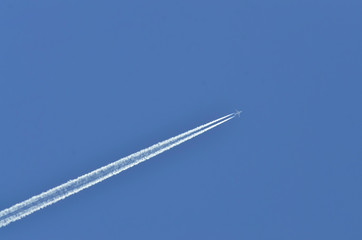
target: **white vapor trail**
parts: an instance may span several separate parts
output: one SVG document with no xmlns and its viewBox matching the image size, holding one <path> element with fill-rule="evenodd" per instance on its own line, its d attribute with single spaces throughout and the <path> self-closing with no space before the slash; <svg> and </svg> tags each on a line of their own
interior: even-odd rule
<svg viewBox="0 0 362 240">
<path fill-rule="evenodd" d="M 65 198 L 80 191 L 106 179 L 155 156 L 174 147 L 199 135 L 235 117 L 235 114 L 230 114 L 205 124 L 166 140 L 153 145 L 107 165 L 90 172 L 40 194 L 32 197 L 9 208 L 5 209 L 0 212 L 0 228 L 5 226 L 30 214 Z"/>
</svg>

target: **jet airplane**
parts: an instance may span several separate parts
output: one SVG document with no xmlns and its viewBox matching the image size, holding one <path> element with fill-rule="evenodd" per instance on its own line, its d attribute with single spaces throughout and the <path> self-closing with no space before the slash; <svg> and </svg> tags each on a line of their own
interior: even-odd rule
<svg viewBox="0 0 362 240">
<path fill-rule="evenodd" d="M 240 117 L 240 115 L 242 111 L 236 110 L 235 111 L 234 115 Z"/>
</svg>

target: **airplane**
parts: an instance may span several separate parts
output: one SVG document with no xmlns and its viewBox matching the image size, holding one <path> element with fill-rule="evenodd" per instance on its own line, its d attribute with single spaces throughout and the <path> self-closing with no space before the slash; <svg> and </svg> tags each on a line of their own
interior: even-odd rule
<svg viewBox="0 0 362 240">
<path fill-rule="evenodd" d="M 235 111 L 234 115 L 240 117 L 240 115 L 242 111 L 235 110 Z"/>
</svg>

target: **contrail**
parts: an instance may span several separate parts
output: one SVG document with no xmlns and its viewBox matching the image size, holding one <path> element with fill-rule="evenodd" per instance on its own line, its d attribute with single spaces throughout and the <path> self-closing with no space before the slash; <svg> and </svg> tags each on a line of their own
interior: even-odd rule
<svg viewBox="0 0 362 240">
<path fill-rule="evenodd" d="M 155 156 L 174 147 L 199 135 L 235 117 L 235 114 L 230 114 L 195 128 L 171 138 L 153 145 L 107 165 L 65 183 L 17 204 L 0 212 L 0 228 L 5 226 L 30 214 L 65 198 L 80 191 L 106 179 Z"/>
</svg>

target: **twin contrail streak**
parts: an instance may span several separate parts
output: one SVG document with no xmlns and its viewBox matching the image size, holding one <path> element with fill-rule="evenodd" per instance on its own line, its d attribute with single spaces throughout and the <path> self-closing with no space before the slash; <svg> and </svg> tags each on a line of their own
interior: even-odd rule
<svg viewBox="0 0 362 240">
<path fill-rule="evenodd" d="M 34 212 L 61 200 L 67 197 L 93 185 L 121 172 L 127 169 L 151 158 L 180 144 L 193 138 L 233 118 L 236 114 L 230 114 L 205 124 L 166 140 L 153 145 L 107 165 L 65 183 L 17 204 L 0 212 L 0 228 L 9 224 L 10 223 L 20 219 Z"/>
</svg>

